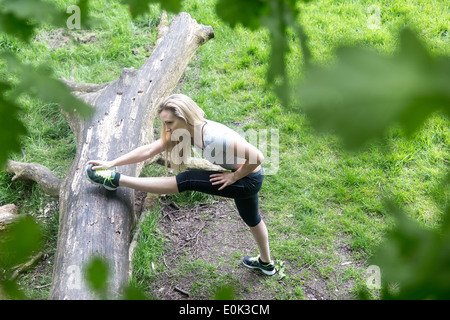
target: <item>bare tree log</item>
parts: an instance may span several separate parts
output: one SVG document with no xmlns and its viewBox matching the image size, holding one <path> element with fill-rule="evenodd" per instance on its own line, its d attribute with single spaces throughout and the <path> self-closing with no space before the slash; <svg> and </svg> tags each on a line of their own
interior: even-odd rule
<svg viewBox="0 0 450 320">
<path fill-rule="evenodd" d="M 34 181 L 40 185 L 46 194 L 56 197 L 59 197 L 60 189 L 62 181 L 52 173 L 49 169 L 42 165 L 34 163 L 24 163 L 12 161 L 8 161 L 7 166 L 7 172 L 15 174 L 11 181 L 19 180 L 30 180 Z"/>
<path fill-rule="evenodd" d="M 118 79 L 100 87 L 90 85 L 86 87 L 71 83 L 75 95 L 94 107 L 97 113 L 89 120 L 83 120 L 72 114 L 63 113 L 75 134 L 77 143 L 77 151 L 69 173 L 61 184 L 60 195 L 60 222 L 58 240 L 50 299 L 90 299 L 94 298 L 84 281 L 82 275 L 83 266 L 94 255 L 99 255 L 106 259 L 111 268 L 110 297 L 117 297 L 121 287 L 128 282 L 129 256 L 129 247 L 131 239 L 131 233 L 136 221 L 134 209 L 134 190 L 121 188 L 114 192 L 110 192 L 101 187 L 89 184 L 84 175 L 85 164 L 90 159 L 113 159 L 153 140 L 153 123 L 157 113 L 157 107 L 173 90 L 196 50 L 213 36 L 213 28 L 197 24 L 187 13 L 182 13 L 173 18 L 165 36 L 139 71 L 132 68 L 125 68 Z M 121 172 L 127 175 L 138 176 L 144 164 L 121 166 Z"/>
</svg>

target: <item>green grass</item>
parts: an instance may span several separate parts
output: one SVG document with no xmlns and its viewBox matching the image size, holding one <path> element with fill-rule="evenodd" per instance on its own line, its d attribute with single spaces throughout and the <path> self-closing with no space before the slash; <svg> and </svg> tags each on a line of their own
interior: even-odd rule
<svg viewBox="0 0 450 320">
<path fill-rule="evenodd" d="M 221 22 L 214 11 L 214 1 L 185 0 L 184 7 L 199 23 L 212 26 L 216 37 L 200 48 L 189 65 L 176 91 L 190 95 L 205 111 L 208 118 L 241 129 L 279 129 L 280 151 L 279 168 L 276 174 L 266 176 L 261 195 L 261 208 L 266 213 L 273 257 L 286 262 L 286 276 L 282 281 L 270 280 L 263 282 L 268 290 L 276 290 L 280 299 L 306 299 L 304 283 L 318 276 L 325 280 L 331 296 L 339 285 L 352 280 L 355 289 L 348 288 L 351 294 L 364 287 L 364 263 L 374 252 L 393 222 L 383 203 L 384 197 L 390 197 L 407 209 L 410 216 L 428 228 L 434 228 L 440 224 L 444 206 L 448 204 L 448 197 L 439 187 L 448 169 L 450 132 L 448 119 L 438 114 L 429 119 L 421 131 L 408 139 L 400 129 L 392 128 L 381 143 L 372 143 L 358 153 L 349 153 L 343 149 L 337 137 L 316 134 L 303 114 L 286 111 L 275 96 L 265 85 L 265 76 L 270 56 L 270 42 L 266 30 L 251 32 L 240 27 L 232 29 Z M 399 28 L 407 24 L 412 25 L 434 55 L 450 54 L 449 13 L 444 1 L 383 1 L 377 3 L 381 11 L 381 24 L 379 29 L 370 30 L 367 25 L 369 3 L 363 1 L 323 0 L 299 5 L 301 11 L 300 20 L 308 36 L 314 63 L 325 65 L 333 61 L 335 46 L 356 44 L 374 48 L 385 55 L 395 53 Z M 92 34 L 95 40 L 82 44 L 73 43 L 50 50 L 44 45 L 53 31 L 45 27 L 39 32 L 43 40 L 27 46 L 0 35 L 0 45 L 19 50 L 22 61 L 49 64 L 58 76 L 80 82 L 102 83 L 116 79 L 124 67 L 141 67 L 155 39 L 159 13 L 157 7 L 135 21 L 130 20 L 127 9 L 114 0 L 91 3 L 92 15 L 102 19 L 104 23 L 88 32 L 73 32 L 72 36 L 85 37 Z M 43 105 L 38 101 L 22 97 L 23 119 L 30 133 L 24 138 L 23 153 L 12 156 L 13 160 L 42 163 L 63 178 L 75 153 L 74 136 L 54 105 Z M 160 269 L 152 270 L 151 262 L 161 256 L 163 241 L 157 227 L 155 210 L 142 227 L 142 236 L 137 249 L 135 282 L 146 288 Z M 22 212 L 38 215 L 45 202 L 50 201 L 37 186 L 26 182 L 10 182 L 11 175 L 0 172 L 0 204 L 16 203 Z M 178 268 L 197 268 L 200 278 L 207 280 L 203 287 L 194 286 L 194 291 L 211 297 L 214 283 L 234 283 L 226 276 L 216 274 L 211 266 L 198 261 L 185 261 Z M 297 42 L 293 37 L 288 58 L 288 72 L 295 77 L 302 77 L 302 56 Z M 352 259 L 361 261 L 362 265 L 343 268 L 336 253 L 343 245 L 348 246 Z M 53 221 L 48 229 L 49 246 L 55 246 L 57 222 Z M 184 205 L 198 200 L 199 195 L 189 194 L 175 198 Z M 63 8 L 65 2 L 54 0 Z M 137 49 L 137 56 L 131 49 Z"/>
</svg>

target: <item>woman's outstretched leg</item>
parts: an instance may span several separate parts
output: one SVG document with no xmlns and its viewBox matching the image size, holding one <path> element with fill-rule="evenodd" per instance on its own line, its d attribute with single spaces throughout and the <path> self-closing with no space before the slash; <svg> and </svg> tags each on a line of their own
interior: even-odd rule
<svg viewBox="0 0 450 320">
<path fill-rule="evenodd" d="M 158 194 L 170 194 L 179 193 L 177 183 L 175 177 L 134 177 L 128 176 L 121 174 L 119 182 L 119 186 L 124 187 L 132 188 L 138 190 Z"/>
<path fill-rule="evenodd" d="M 94 164 L 90 163 L 86 168 L 85 172 L 88 179 L 91 183 L 102 185 L 109 190 L 115 190 L 120 186 L 127 187 L 152 193 L 161 194 L 168 194 L 179 193 L 177 182 L 175 177 L 133 177 L 124 175 L 114 171 L 115 170 L 92 170 Z"/>
</svg>

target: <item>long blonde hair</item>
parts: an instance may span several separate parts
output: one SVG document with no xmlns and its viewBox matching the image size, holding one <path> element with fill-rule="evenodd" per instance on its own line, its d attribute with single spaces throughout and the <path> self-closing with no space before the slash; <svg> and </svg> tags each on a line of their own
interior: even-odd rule
<svg viewBox="0 0 450 320">
<path fill-rule="evenodd" d="M 172 94 L 161 103 L 158 110 L 158 114 L 165 110 L 171 110 L 176 117 L 184 120 L 186 124 L 193 126 L 206 121 L 204 117 L 205 113 L 191 98 L 183 94 Z M 162 127 L 161 138 L 166 148 L 165 151 L 165 159 L 166 167 L 168 164 L 168 160 L 171 159 L 171 153 L 173 149 L 180 141 L 172 141 L 172 132 L 166 132 L 166 128 L 165 123 L 162 123 Z M 184 164 L 179 165 L 171 162 L 171 166 L 178 170 L 182 168 Z"/>
</svg>

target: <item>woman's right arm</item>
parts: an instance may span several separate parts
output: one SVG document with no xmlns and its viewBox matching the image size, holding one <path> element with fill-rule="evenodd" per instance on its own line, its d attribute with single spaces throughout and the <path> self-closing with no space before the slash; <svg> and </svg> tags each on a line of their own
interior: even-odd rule
<svg viewBox="0 0 450 320">
<path fill-rule="evenodd" d="M 112 167 L 119 166 L 141 162 L 154 156 L 164 151 L 164 145 L 161 139 L 158 140 L 150 144 L 139 147 L 122 156 L 110 161 L 95 160 L 91 160 L 86 163 L 90 164 L 94 164 L 93 170 L 103 169 L 107 169 Z"/>
</svg>

